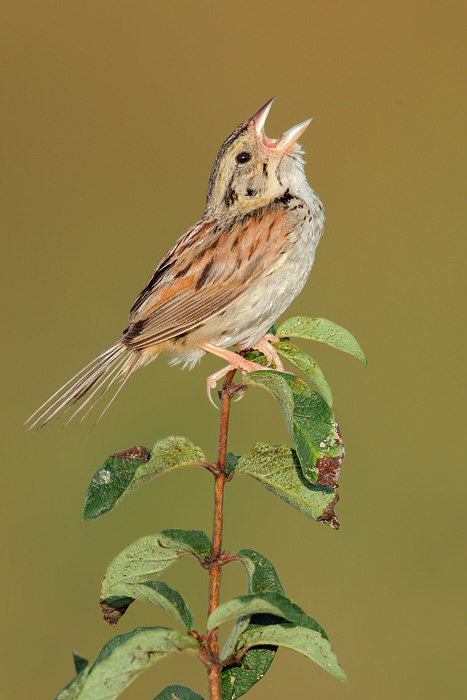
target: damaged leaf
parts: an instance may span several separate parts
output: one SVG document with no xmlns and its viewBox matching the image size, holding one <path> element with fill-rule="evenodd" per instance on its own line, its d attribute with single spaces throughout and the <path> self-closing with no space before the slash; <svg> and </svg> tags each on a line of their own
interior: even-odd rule
<svg viewBox="0 0 467 700">
<path fill-rule="evenodd" d="M 272 370 L 258 370 L 248 374 L 242 382 L 247 385 L 252 384 L 262 386 L 274 394 L 279 403 L 288 426 L 305 478 L 313 484 L 319 484 L 320 466 L 319 460 L 324 457 L 337 460 L 340 468 L 344 454 L 342 441 L 338 432 L 338 426 L 330 408 L 320 394 L 313 390 L 301 379 L 289 374 Z"/>
<path fill-rule="evenodd" d="M 113 590 L 113 594 L 123 598 L 147 602 L 164 609 L 172 614 L 180 623 L 184 625 L 187 631 L 193 630 L 194 622 L 193 616 L 189 607 L 179 592 L 175 590 L 162 581 L 145 581 L 143 582 L 129 582 L 117 584 Z M 114 626 L 117 621 L 114 613 L 107 621 L 110 626 Z"/>
<path fill-rule="evenodd" d="M 262 443 L 255 444 L 251 451 L 238 459 L 235 476 L 243 474 L 252 476 L 270 491 L 305 515 L 317 521 L 325 522 L 336 530 L 339 526 L 338 520 L 334 513 L 333 508 L 338 499 L 336 489 L 338 478 L 338 470 L 332 474 L 329 464 L 326 470 L 324 463 L 318 460 L 319 475 L 315 486 L 304 478 L 296 451 L 284 445 L 273 446 Z M 331 464 L 335 463 L 330 459 Z"/>
<path fill-rule="evenodd" d="M 111 626 L 115 625 L 134 599 L 130 594 L 129 584 L 146 584 L 156 578 L 159 574 L 181 558 L 190 555 L 195 556 L 203 566 L 210 553 L 210 542 L 204 532 L 197 530 L 171 530 L 164 531 L 156 535 L 146 536 L 135 542 L 117 555 L 108 568 L 101 585 L 101 599 L 100 604 L 105 621 Z M 132 591 L 141 595 L 145 590 L 139 588 Z"/>
<path fill-rule="evenodd" d="M 82 521 L 88 521 L 102 516 L 111 510 L 126 496 L 150 480 L 164 473 L 180 467 L 191 466 L 201 466 L 206 463 L 206 458 L 201 449 L 186 438 L 181 436 L 172 436 L 157 442 L 151 452 L 143 446 L 137 446 L 125 451 L 111 455 L 95 473 L 87 490 L 82 515 Z"/>
</svg>

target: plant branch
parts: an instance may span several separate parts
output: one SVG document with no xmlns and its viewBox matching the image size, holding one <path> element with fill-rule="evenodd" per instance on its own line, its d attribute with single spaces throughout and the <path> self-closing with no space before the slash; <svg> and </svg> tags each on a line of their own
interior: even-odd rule
<svg viewBox="0 0 467 700">
<path fill-rule="evenodd" d="M 208 612 L 209 616 L 218 607 L 219 603 L 221 572 L 222 537 L 223 525 L 223 509 L 224 489 L 226 478 L 226 461 L 228 428 L 232 393 L 231 386 L 236 370 L 231 370 L 225 377 L 221 394 L 221 411 L 218 454 L 217 464 L 218 472 L 215 476 L 214 503 L 212 546 L 209 573 L 209 595 Z M 221 700 L 221 666 L 219 656 L 218 632 L 216 627 L 211 633 L 207 641 L 207 648 L 212 664 L 208 670 L 208 680 L 210 700 Z"/>
</svg>

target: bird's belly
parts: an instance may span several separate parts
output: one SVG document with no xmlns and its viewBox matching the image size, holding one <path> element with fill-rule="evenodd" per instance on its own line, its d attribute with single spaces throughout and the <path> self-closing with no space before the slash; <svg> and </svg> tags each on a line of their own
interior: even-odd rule
<svg viewBox="0 0 467 700">
<path fill-rule="evenodd" d="M 302 289 L 308 279 L 314 260 L 314 248 L 303 249 L 303 246 L 295 246 L 281 266 L 257 282 L 247 295 L 242 296 L 229 310 L 229 317 L 234 318 L 236 322 L 230 337 L 222 340 L 227 345 L 238 345 L 242 350 L 254 346 L 292 302 Z"/>
<path fill-rule="evenodd" d="M 263 277 L 221 314 L 210 320 L 202 330 L 210 332 L 212 342 L 222 347 L 236 345 L 243 349 L 249 348 L 257 343 L 292 302 L 306 283 L 314 261 L 317 240 L 311 232 L 305 231 L 284 257 L 284 262 L 269 274 Z"/>
<path fill-rule="evenodd" d="M 173 362 L 183 362 L 193 366 L 205 353 L 195 346 L 203 342 L 209 342 L 224 348 L 237 345 L 241 350 L 251 348 L 263 337 L 278 318 L 289 306 L 305 285 L 313 265 L 317 245 L 321 236 L 324 220 L 320 221 L 317 226 L 315 221 L 315 225 L 296 231 L 297 240 L 284 255 L 284 261 L 271 272 L 263 277 L 238 298 L 235 302 L 194 331 L 190 333 L 179 344 L 168 351 L 174 353 Z"/>
</svg>

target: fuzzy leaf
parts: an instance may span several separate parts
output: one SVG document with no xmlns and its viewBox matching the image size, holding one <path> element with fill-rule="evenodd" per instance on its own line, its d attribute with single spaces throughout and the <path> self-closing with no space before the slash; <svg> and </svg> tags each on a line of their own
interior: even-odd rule
<svg viewBox="0 0 467 700">
<path fill-rule="evenodd" d="M 292 375 L 272 370 L 259 370 L 248 374 L 242 382 L 247 385 L 253 384 L 262 386 L 272 392 L 277 399 L 280 405 L 288 426 L 305 478 L 313 484 L 321 484 L 320 469 L 323 463 L 327 469 L 328 459 L 336 460 L 337 464 L 333 468 L 340 467 L 344 454 L 339 428 L 330 408 L 321 395 L 314 391 L 302 380 Z"/>
<path fill-rule="evenodd" d="M 204 566 L 205 559 L 210 553 L 210 541 L 202 531 L 196 530 L 189 531 L 172 529 L 164 531 L 156 535 L 145 536 L 122 551 L 112 562 L 108 568 L 101 586 L 101 607 L 104 618 L 111 626 L 115 625 L 131 603 L 134 598 L 128 595 L 129 589 L 125 586 L 133 584 L 145 584 L 153 580 L 163 571 L 181 558 L 190 555 L 195 555 Z"/>
<path fill-rule="evenodd" d="M 238 649 L 245 645 L 249 648 L 257 644 L 272 644 L 287 647 L 299 652 L 314 661 L 337 678 L 345 682 L 346 677 L 328 641 L 318 630 L 314 628 L 313 623 L 317 623 L 311 617 L 308 625 L 297 625 L 288 622 L 270 625 L 259 628 L 245 630 L 239 641 Z"/>
<path fill-rule="evenodd" d="M 89 671 L 89 662 L 85 659 L 74 652 L 73 653 L 73 658 L 75 669 L 77 675 L 63 688 L 59 692 L 54 700 L 76 700 L 80 695 L 83 686 Z"/>
<path fill-rule="evenodd" d="M 189 688 L 185 686 L 181 685 L 170 685 L 161 691 L 153 700 L 203 700 L 202 696 L 197 693 Z"/>
<path fill-rule="evenodd" d="M 281 356 L 288 360 L 307 376 L 307 377 L 314 385 L 327 403 L 331 408 L 333 402 L 332 393 L 328 383 L 322 371 L 314 359 L 290 342 L 280 341 L 282 342 L 274 343 L 274 347 Z"/>
<path fill-rule="evenodd" d="M 275 334 L 280 337 L 296 337 L 309 339 L 324 343 L 354 357 L 364 364 L 367 364 L 365 356 L 359 344 L 353 335 L 348 331 L 342 327 L 326 319 L 320 318 L 312 318 L 299 316 L 289 319 L 282 323 Z"/>
<path fill-rule="evenodd" d="M 255 593 L 237 597 L 225 603 L 218 606 L 210 615 L 207 622 L 207 629 L 210 630 L 229 620 L 237 618 L 240 616 L 250 616 L 263 613 L 277 616 L 296 624 L 300 622 L 306 616 L 304 612 L 298 605 L 282 594 L 276 591 L 262 591 L 264 592 Z"/>
<path fill-rule="evenodd" d="M 141 627 L 130 632 L 116 637 L 106 644 L 102 649 L 90 669 L 79 696 L 79 700 L 114 700 L 131 683 L 140 672 L 157 661 L 176 652 L 186 651 L 198 655 L 200 651 L 199 643 L 191 636 L 172 629 L 161 627 Z"/>
<path fill-rule="evenodd" d="M 273 446 L 262 443 L 255 444 L 251 451 L 238 459 L 235 475 L 245 474 L 250 475 L 281 499 L 314 520 L 324 522 L 334 529 L 338 529 L 339 523 L 333 508 L 338 499 L 337 491 L 332 487 L 325 485 L 320 486 L 311 484 L 304 478 L 297 455 L 296 451 L 283 445 Z"/>
<path fill-rule="evenodd" d="M 148 481 L 164 473 L 180 467 L 205 464 L 206 459 L 202 450 L 186 438 L 181 436 L 171 436 L 156 443 L 152 452 L 141 446 L 137 446 L 125 451 L 111 455 L 97 471 L 93 477 L 87 491 L 82 516 L 82 521 L 88 521 L 100 517 L 114 508 L 121 499 Z"/>
<path fill-rule="evenodd" d="M 221 675 L 222 700 L 235 700 L 243 695 L 265 675 L 273 660 L 278 646 L 265 645 L 252 648 L 247 651 L 240 663 L 232 664 L 223 668 Z M 258 593 L 262 591 L 276 591 L 283 594 L 283 589 L 272 563 L 260 554 L 252 550 L 244 549 L 235 554 L 245 567 L 248 577 L 248 593 Z M 262 615 L 245 616 L 238 619 L 222 652 L 221 659 L 226 660 L 235 650 L 239 639 L 244 630 L 253 629 L 266 625 L 277 619 L 269 615 Z"/>
</svg>

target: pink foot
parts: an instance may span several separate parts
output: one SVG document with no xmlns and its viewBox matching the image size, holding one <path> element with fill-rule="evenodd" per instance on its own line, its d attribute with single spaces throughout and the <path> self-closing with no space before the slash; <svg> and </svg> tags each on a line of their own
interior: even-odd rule
<svg viewBox="0 0 467 700">
<path fill-rule="evenodd" d="M 266 334 L 254 347 L 253 349 L 258 350 L 264 354 L 267 360 L 269 365 L 274 364 L 277 370 L 283 372 L 284 370 L 284 366 L 277 352 L 271 342 L 279 342 L 279 338 L 271 334 Z"/>
<path fill-rule="evenodd" d="M 238 369 L 242 371 L 243 378 L 248 373 L 259 370 L 267 370 L 272 368 L 261 366 L 263 365 L 247 360 L 237 353 L 217 346 L 211 343 L 203 343 L 199 345 L 200 349 L 204 350 L 224 359 L 229 363 L 226 367 L 211 375 L 207 379 L 207 391 L 209 399 L 215 406 L 211 396 L 211 390 L 215 389 L 217 382 L 233 369 Z"/>
</svg>

